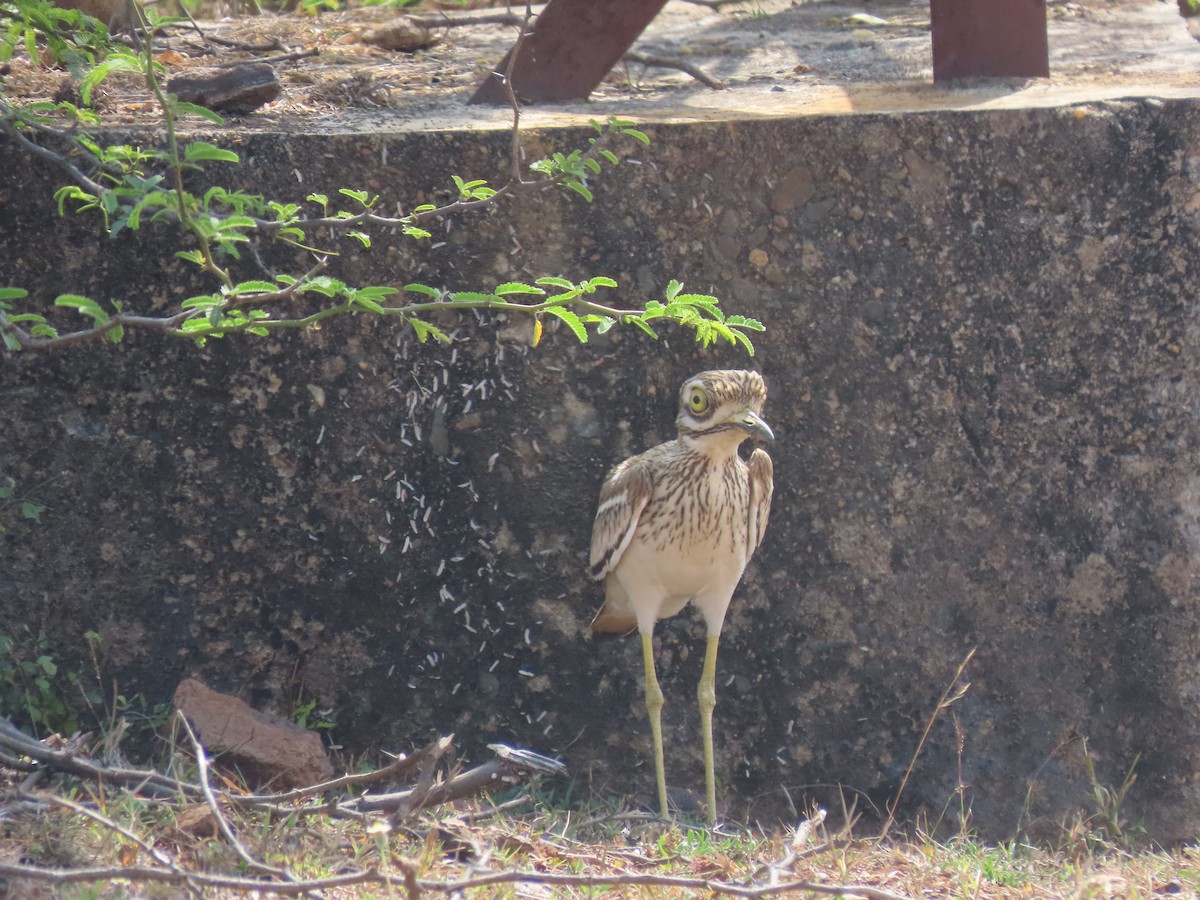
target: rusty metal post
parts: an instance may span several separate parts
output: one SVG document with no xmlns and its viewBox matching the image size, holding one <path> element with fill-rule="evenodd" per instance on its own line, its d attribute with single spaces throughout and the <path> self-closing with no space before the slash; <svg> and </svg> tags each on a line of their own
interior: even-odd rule
<svg viewBox="0 0 1200 900">
<path fill-rule="evenodd" d="M 530 102 L 584 100 L 630 47 L 665 4 L 667 0 L 551 0 L 534 23 L 534 33 L 524 39 L 512 73 L 513 87 L 519 99 Z M 506 104 L 508 99 L 502 78 L 493 73 L 481 84 L 470 103 Z M 512 53 L 511 49 L 494 72 L 504 73 Z"/>
<path fill-rule="evenodd" d="M 1049 77 L 1048 48 L 1045 0 L 931 0 L 931 15 L 934 82 L 974 76 Z"/>
</svg>

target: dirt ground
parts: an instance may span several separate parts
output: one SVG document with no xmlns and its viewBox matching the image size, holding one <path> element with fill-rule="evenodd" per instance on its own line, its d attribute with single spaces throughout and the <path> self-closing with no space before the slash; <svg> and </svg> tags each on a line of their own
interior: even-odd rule
<svg viewBox="0 0 1200 900">
<path fill-rule="evenodd" d="M 588 103 L 535 110 L 535 121 L 613 114 L 660 120 L 996 105 L 1040 105 L 1132 95 L 1200 96 L 1200 49 L 1174 5 L 1157 0 L 1082 0 L 1050 3 L 1051 79 L 993 81 L 944 88 L 932 85 L 928 2 L 904 0 L 749 0 L 715 9 L 682 0 L 672 0 L 633 48 L 642 53 L 683 58 L 728 85 L 728 90 L 711 90 L 681 71 L 631 64 L 618 66 Z M 201 23 L 204 34 L 180 25 L 157 48 L 170 76 L 243 59 L 265 59 L 274 64 L 285 91 L 280 99 L 230 123 L 243 130 L 416 130 L 507 125 L 509 112 L 466 105 L 474 88 L 514 41 L 514 27 L 494 24 L 433 28 L 431 46 L 414 52 L 388 50 L 362 42 L 369 30 L 397 20 L 398 12 L 374 7 L 325 14 L 239 17 Z M 156 114 L 133 74 L 116 74 L 100 92 L 100 111 L 114 125 L 153 124 Z M 17 58 L 3 84 L 4 92 L 17 101 L 70 95 L 69 75 Z M 260 52 L 235 50 L 212 42 L 208 37 L 274 47 Z M 450 19 L 463 14 L 452 9 L 440 14 Z"/>
</svg>

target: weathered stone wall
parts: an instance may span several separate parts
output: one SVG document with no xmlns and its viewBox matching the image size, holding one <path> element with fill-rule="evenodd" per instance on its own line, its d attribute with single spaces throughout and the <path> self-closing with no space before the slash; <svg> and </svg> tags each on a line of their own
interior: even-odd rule
<svg viewBox="0 0 1200 900">
<path fill-rule="evenodd" d="M 618 276 L 631 303 L 675 276 L 768 324 L 754 362 L 767 376 L 777 484 L 772 524 L 728 617 L 718 674 L 717 767 L 731 813 L 789 817 L 786 797 L 833 802 L 839 784 L 871 815 L 893 795 L 937 700 L 971 647 L 970 688 L 934 728 L 905 796 L 904 814 L 954 821 L 960 772 L 975 825 L 990 834 L 1046 830 L 1089 804 L 1083 740 L 1102 783 L 1117 786 L 1137 757 L 1138 780 L 1123 810 L 1164 841 L 1197 837 L 1200 823 L 1200 106 L 1130 102 L 1101 108 L 768 120 L 652 127 L 653 144 L 599 184 L 593 206 L 544 196 L 455 222 L 425 251 L 380 236 L 375 247 L 334 261 L 334 274 L 378 283 L 418 280 L 458 287 L 547 274 Z M 50 503 L 41 526 L 10 521 L 0 540 L 0 612 L 7 629 L 44 627 L 60 652 L 82 652 L 82 632 L 95 628 L 122 691 L 162 702 L 186 674 L 284 713 L 302 692 L 336 711 L 337 738 L 351 748 L 401 748 L 453 730 L 467 752 L 498 740 L 563 755 L 585 791 L 651 794 L 637 640 L 589 642 L 582 637 L 600 592 L 583 574 L 595 496 L 607 465 L 671 435 L 677 385 L 698 369 L 746 362 L 733 350 L 700 351 L 678 333 L 657 347 L 630 332 L 580 347 L 561 330 L 530 350 L 527 323 L 459 321 L 453 349 L 418 345 L 409 334 L 365 318 L 270 340 L 214 342 L 202 350 L 142 334 L 121 345 L 5 358 L 0 366 L 0 470 Z M 166 301 L 200 287 L 155 238 L 100 238 L 84 219 L 56 220 L 47 198 L 60 179 L 0 142 L 0 280 L 37 290 Z M 235 177 L 250 188 L 298 199 L 310 191 L 365 184 L 394 202 L 437 191 L 448 177 L 503 171 L 507 135 L 230 136 L 247 161 Z M 703 630 L 687 613 L 659 627 L 670 784 L 702 781 L 695 694 Z M 550 131 L 533 139 L 535 153 L 578 145 L 583 131 Z"/>
</svg>

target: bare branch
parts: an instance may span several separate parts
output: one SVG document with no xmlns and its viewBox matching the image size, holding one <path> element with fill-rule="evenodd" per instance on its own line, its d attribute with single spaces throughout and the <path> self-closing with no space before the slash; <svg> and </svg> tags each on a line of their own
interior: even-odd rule
<svg viewBox="0 0 1200 900">
<path fill-rule="evenodd" d="M 722 81 L 707 74 L 704 70 L 692 63 L 681 58 L 659 56 L 632 51 L 628 51 L 623 55 L 622 60 L 628 63 L 634 63 L 650 67 L 667 68 L 679 70 L 684 72 L 711 89 L 718 90 L 726 90 L 728 85 Z"/>
<path fill-rule="evenodd" d="M 294 896 L 314 891 L 360 885 L 385 884 L 397 887 L 415 886 L 418 891 L 452 894 L 505 884 L 532 884 L 563 887 L 594 888 L 633 886 L 662 887 L 707 892 L 722 896 L 756 898 L 794 892 L 808 892 L 825 896 L 860 897 L 869 900 L 908 900 L 904 896 L 869 886 L 825 884 L 799 880 L 773 885 L 741 885 L 714 880 L 647 873 L 596 875 L 573 875 L 512 870 L 454 880 L 441 881 L 389 875 L 373 868 L 331 877 L 282 883 L 199 873 L 180 874 L 172 870 L 138 867 L 55 869 L 0 863 L 0 876 L 36 880 L 58 885 L 85 882 L 103 882 L 121 879 L 133 881 L 179 883 L 189 882 L 203 887 L 232 889 L 284 896 Z"/>
<path fill-rule="evenodd" d="M 234 849 L 238 856 L 249 869 L 279 878 L 287 882 L 295 882 L 299 879 L 286 869 L 268 865 L 254 858 L 241 843 L 222 811 L 208 779 L 209 763 L 205 749 L 196 735 L 190 722 L 179 712 L 178 718 L 190 740 L 197 765 L 200 788 L 212 814 L 222 834 Z"/>
</svg>

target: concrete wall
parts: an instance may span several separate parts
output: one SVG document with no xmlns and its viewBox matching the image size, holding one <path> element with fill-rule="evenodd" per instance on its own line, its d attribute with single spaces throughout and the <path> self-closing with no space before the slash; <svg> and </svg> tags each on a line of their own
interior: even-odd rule
<svg viewBox="0 0 1200 900">
<path fill-rule="evenodd" d="M 593 206 L 546 195 L 452 223 L 432 252 L 380 235 L 375 248 L 333 261 L 337 276 L 387 284 L 418 280 L 459 288 L 545 274 L 618 276 L 631 303 L 675 277 L 768 324 L 753 363 L 767 376 L 777 484 L 771 527 L 729 614 L 718 672 L 717 769 L 730 814 L 791 818 L 787 798 L 835 803 L 839 784 L 870 817 L 893 796 L 927 719 L 970 648 L 969 688 L 931 732 L 901 813 L 955 824 L 960 773 L 974 825 L 989 835 L 1047 834 L 1090 803 L 1084 740 L 1100 782 L 1117 787 L 1137 758 L 1137 781 L 1122 811 L 1164 841 L 1200 833 L 1200 109 L 1194 102 L 1131 103 L 1054 110 L 825 117 L 652 127 L 653 144 L 599 184 Z M 41 526 L 14 523 L 0 539 L 0 617 L 46 630 L 61 654 L 82 653 L 82 631 L 97 629 L 122 692 L 164 701 L 185 674 L 284 713 L 300 692 L 333 708 L 346 747 L 399 749 L 453 730 L 467 754 L 497 740 L 563 755 L 584 791 L 652 796 L 637 640 L 589 642 L 582 637 L 600 594 L 584 573 L 594 499 L 607 466 L 671 435 L 677 385 L 698 369 L 749 363 L 733 350 L 700 351 L 681 333 L 655 346 L 631 331 L 584 347 L 555 329 L 532 351 L 526 322 L 460 320 L 453 349 L 418 345 L 410 334 L 364 318 L 274 339 L 215 342 L 201 350 L 144 334 L 121 345 L 6 358 L 0 366 L 0 470 L 50 503 Z M 60 290 L 160 304 L 202 288 L 154 237 L 101 237 L 86 219 L 57 220 L 47 199 L 60 177 L 0 142 L 0 273 L 48 301 Z M 283 198 L 364 185 L 397 202 L 435 194 L 452 173 L 502 177 L 506 134 L 227 135 L 248 162 L 234 178 Z M 697 788 L 702 780 L 695 695 L 703 630 L 688 613 L 660 626 L 669 784 Z M 534 154 L 581 144 L 582 130 L 530 134 Z"/>
</svg>

